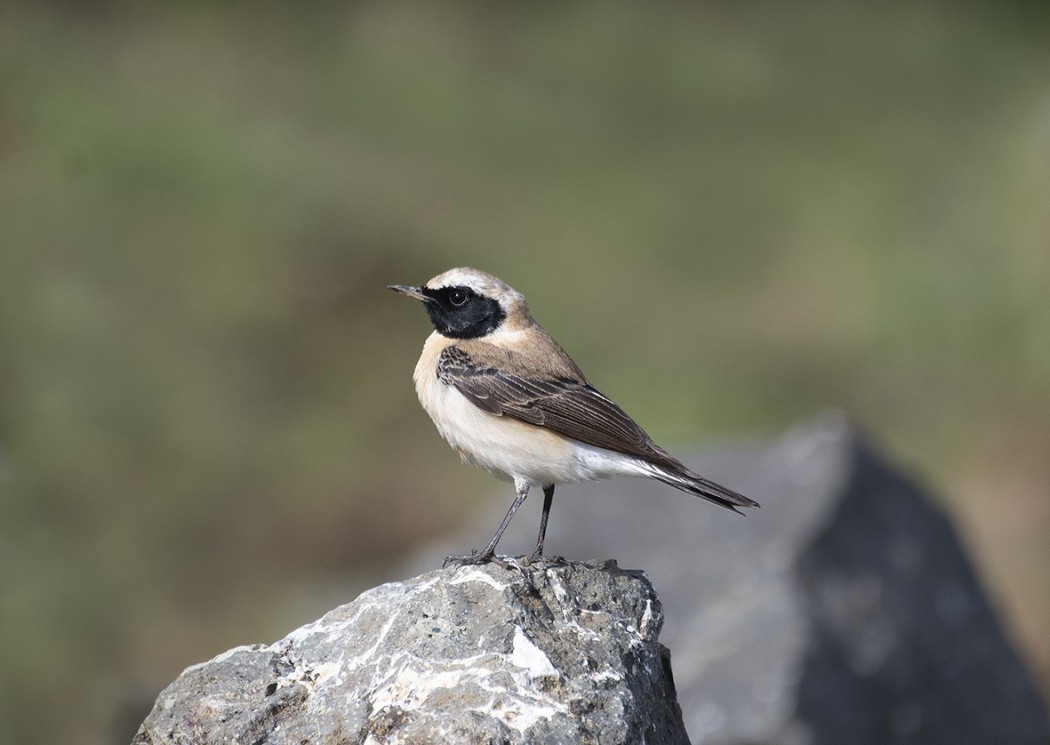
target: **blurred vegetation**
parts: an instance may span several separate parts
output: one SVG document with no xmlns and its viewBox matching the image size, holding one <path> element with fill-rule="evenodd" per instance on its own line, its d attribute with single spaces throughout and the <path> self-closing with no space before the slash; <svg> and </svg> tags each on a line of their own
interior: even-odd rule
<svg viewBox="0 0 1050 745">
<path fill-rule="evenodd" d="M 272 640 L 354 593 L 417 543 L 461 522 L 469 507 L 500 488 L 491 478 L 460 466 L 418 407 L 409 376 L 428 327 L 419 309 L 385 291 L 387 283 L 419 283 L 455 264 L 487 268 L 526 293 L 535 313 L 600 385 L 667 444 L 770 435 L 828 405 L 840 406 L 942 495 L 974 548 L 985 580 L 1035 670 L 1050 681 L 1050 142 L 1050 27 L 1038 4 L 808 2 L 797 3 L 311 3 L 5 3 L 0 20 L 0 743 L 120 741 L 116 702 L 152 696 L 184 667 L 236 644 Z"/>
</svg>

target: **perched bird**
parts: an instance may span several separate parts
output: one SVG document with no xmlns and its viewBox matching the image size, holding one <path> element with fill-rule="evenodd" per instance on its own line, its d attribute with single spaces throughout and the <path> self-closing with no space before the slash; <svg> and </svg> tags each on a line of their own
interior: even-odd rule
<svg viewBox="0 0 1050 745">
<path fill-rule="evenodd" d="M 650 477 L 729 509 L 760 507 L 756 502 L 695 473 L 659 446 L 618 406 L 594 387 L 560 345 L 532 318 L 524 296 L 491 274 L 469 268 L 454 268 L 435 277 L 422 286 L 389 285 L 391 289 L 422 302 L 435 329 L 425 343 L 413 376 L 419 400 L 443 437 L 467 462 L 515 485 L 516 497 L 488 546 L 468 557 L 449 557 L 458 563 L 480 563 L 492 560 L 498 542 L 533 485 L 543 489 L 544 503 L 533 561 L 541 557 L 555 485 L 623 476 Z"/>
</svg>

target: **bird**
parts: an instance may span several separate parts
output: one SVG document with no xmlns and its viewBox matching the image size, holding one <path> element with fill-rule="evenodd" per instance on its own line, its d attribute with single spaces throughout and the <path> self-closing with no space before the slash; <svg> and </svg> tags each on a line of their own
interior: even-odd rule
<svg viewBox="0 0 1050 745">
<path fill-rule="evenodd" d="M 759 508 L 759 503 L 694 472 L 656 443 L 625 411 L 591 384 L 573 359 L 532 316 L 524 296 L 497 277 L 478 269 L 459 267 L 443 272 L 420 286 L 390 284 L 388 288 L 422 303 L 434 328 L 425 343 L 412 377 L 418 398 L 439 432 L 464 461 L 514 485 L 515 499 L 486 548 L 461 557 L 448 557 L 445 563 L 479 564 L 495 560 L 497 544 L 532 487 L 541 487 L 544 497 L 537 542 L 528 562 L 542 560 L 546 530 L 556 485 L 626 476 L 651 478 L 743 515 L 738 508 Z"/>
</svg>

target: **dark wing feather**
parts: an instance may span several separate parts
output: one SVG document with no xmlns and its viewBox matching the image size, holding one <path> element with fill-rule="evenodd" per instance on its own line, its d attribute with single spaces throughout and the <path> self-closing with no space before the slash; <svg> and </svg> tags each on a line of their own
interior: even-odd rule
<svg viewBox="0 0 1050 745">
<path fill-rule="evenodd" d="M 457 347 L 450 347 L 441 354 L 438 363 L 437 375 L 442 382 L 453 386 L 478 407 L 492 414 L 509 417 L 549 429 L 587 444 L 640 457 L 662 465 L 680 465 L 654 443 L 644 431 L 624 411 L 585 380 L 567 376 L 535 378 L 527 378 L 502 369 L 478 364 L 469 354 Z"/>
<path fill-rule="evenodd" d="M 661 448 L 621 409 L 579 375 L 552 373 L 538 377 L 522 375 L 512 371 L 520 367 L 520 360 L 505 355 L 499 367 L 480 363 L 463 349 L 453 346 L 444 350 L 438 359 L 437 376 L 444 383 L 453 386 L 479 408 L 497 416 L 506 416 L 531 424 L 544 427 L 587 444 L 638 457 L 661 467 L 652 475 L 668 484 L 737 512 L 736 506 L 759 507 L 755 501 L 699 476 Z M 570 361 L 570 372 L 578 370 Z"/>
</svg>

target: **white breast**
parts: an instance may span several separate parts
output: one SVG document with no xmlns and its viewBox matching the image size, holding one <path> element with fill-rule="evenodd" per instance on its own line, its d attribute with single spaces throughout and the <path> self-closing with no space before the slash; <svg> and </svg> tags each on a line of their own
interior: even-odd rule
<svg viewBox="0 0 1050 745">
<path fill-rule="evenodd" d="M 548 429 L 482 411 L 454 388 L 439 381 L 436 374 L 437 359 L 452 341 L 434 332 L 428 339 L 414 373 L 415 387 L 421 403 L 442 436 L 461 456 L 464 462 L 481 468 L 502 479 L 537 486 L 601 479 L 621 475 L 650 476 L 645 464 L 632 457 L 584 444 Z"/>
</svg>

